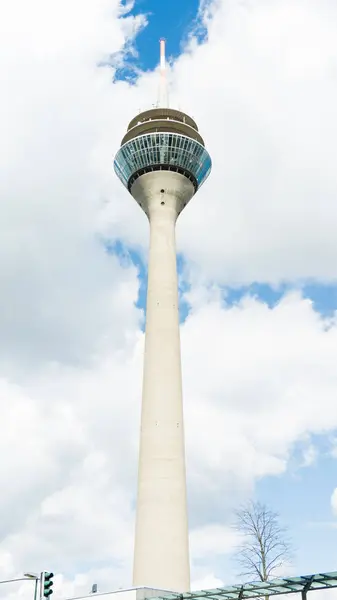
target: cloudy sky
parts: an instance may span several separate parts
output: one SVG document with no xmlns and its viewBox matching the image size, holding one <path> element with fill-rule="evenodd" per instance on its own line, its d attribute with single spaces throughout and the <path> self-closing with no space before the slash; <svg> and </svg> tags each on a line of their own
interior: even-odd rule
<svg viewBox="0 0 337 600">
<path fill-rule="evenodd" d="M 292 537 L 295 551 L 288 575 L 337 569 L 337 180 L 336 157 L 337 121 L 337 4 L 335 0 L 130 0 L 2 0 L 0 4 L 0 290 L 0 388 L 1 410 L 0 580 L 15 577 L 27 571 L 54 570 L 60 599 L 88 592 L 95 581 L 101 592 L 130 586 L 133 538 L 148 236 L 147 220 L 113 173 L 113 158 L 130 119 L 156 102 L 158 86 L 158 38 L 167 37 L 170 60 L 170 103 L 195 117 L 214 161 L 210 179 L 181 215 L 177 229 L 181 291 L 182 346 L 193 586 L 197 588 L 235 582 L 236 573 L 232 555 L 237 540 L 229 528 L 235 507 L 249 498 L 260 500 L 279 512 Z M 0 586 L 0 598 L 30 600 L 33 586 Z"/>
</svg>

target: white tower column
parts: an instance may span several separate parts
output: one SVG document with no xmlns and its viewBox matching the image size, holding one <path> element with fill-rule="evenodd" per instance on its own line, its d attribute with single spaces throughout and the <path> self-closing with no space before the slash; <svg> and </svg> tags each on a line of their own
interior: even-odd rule
<svg viewBox="0 0 337 600">
<path fill-rule="evenodd" d="M 158 171 L 144 175 L 134 182 L 131 192 L 147 213 L 150 223 L 150 241 L 142 404 L 141 427 L 133 585 L 151 587 L 183 592 L 189 590 L 190 582 L 187 511 L 181 366 L 177 274 L 175 236 L 175 224 L 179 212 L 194 193 L 193 185 L 187 178 L 177 173 Z"/>
</svg>

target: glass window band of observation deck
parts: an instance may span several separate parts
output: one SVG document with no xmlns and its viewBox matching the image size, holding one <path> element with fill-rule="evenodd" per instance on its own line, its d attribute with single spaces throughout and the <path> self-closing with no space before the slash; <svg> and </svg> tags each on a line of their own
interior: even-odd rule
<svg viewBox="0 0 337 600">
<path fill-rule="evenodd" d="M 167 120 L 153 120 L 140 123 L 127 131 L 121 142 L 121 146 L 122 146 L 132 139 L 144 135 L 154 133 L 166 133 L 166 132 L 179 135 L 190 138 L 198 142 L 203 146 L 205 146 L 204 141 L 199 132 L 187 124 L 172 120 Z"/>
<path fill-rule="evenodd" d="M 154 133 L 140 136 L 131 140 L 122 146 L 115 157 L 114 168 L 117 175 L 128 189 L 130 181 L 135 173 L 159 169 L 170 169 L 188 173 L 192 175 L 191 179 L 196 181 L 198 189 L 208 176 L 211 169 L 211 159 L 208 153 L 202 145 L 188 137 L 171 133 Z"/>
</svg>

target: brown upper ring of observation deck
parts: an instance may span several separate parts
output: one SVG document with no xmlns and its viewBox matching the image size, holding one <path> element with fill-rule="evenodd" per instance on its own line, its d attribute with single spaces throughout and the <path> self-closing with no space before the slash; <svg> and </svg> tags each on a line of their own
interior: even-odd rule
<svg viewBox="0 0 337 600">
<path fill-rule="evenodd" d="M 193 119 L 184 113 L 180 111 L 168 108 L 155 108 L 141 113 L 130 121 L 127 132 L 123 138 L 121 145 L 123 145 L 136 137 L 146 134 L 166 132 L 182 135 L 192 139 L 205 146 L 204 141 L 198 131 L 197 125 Z"/>
</svg>

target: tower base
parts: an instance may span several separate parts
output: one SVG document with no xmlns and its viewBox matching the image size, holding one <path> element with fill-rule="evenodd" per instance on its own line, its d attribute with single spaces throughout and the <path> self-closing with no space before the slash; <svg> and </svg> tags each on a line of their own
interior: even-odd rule
<svg viewBox="0 0 337 600">
<path fill-rule="evenodd" d="M 72 598 L 67 599 L 69 600 L 90 600 L 94 599 L 98 597 L 101 600 L 143 600 L 171 595 L 172 593 L 171 591 L 146 587 L 139 587 L 135 588 L 131 588 L 123 590 L 118 590 L 110 592 L 103 592 L 91 593 L 87 595 L 83 596 L 79 596 Z M 177 593 L 177 597 L 179 596 Z"/>
</svg>

